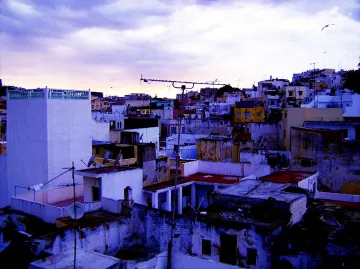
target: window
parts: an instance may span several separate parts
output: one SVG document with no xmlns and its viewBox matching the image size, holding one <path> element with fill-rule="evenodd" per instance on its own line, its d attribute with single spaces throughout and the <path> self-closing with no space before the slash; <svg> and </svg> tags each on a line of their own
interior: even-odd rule
<svg viewBox="0 0 360 269">
<path fill-rule="evenodd" d="M 289 91 L 289 96 L 293 96 L 293 91 Z"/>
<path fill-rule="evenodd" d="M 176 134 L 177 132 L 176 131 L 176 127 L 171 127 L 171 134 Z"/>
<path fill-rule="evenodd" d="M 247 251 L 248 252 L 247 255 L 247 264 L 250 265 L 256 265 L 257 251 L 258 250 L 254 249 L 248 248 Z"/>
<path fill-rule="evenodd" d="M 273 100 L 271 100 L 270 103 L 270 105 L 275 105 L 275 101 Z"/>
<path fill-rule="evenodd" d="M 298 92 L 299 96 L 302 96 L 303 91 L 300 91 Z"/>
<path fill-rule="evenodd" d="M 202 254 L 204 255 L 211 256 L 211 242 L 212 241 L 203 239 L 202 242 Z"/>
<path fill-rule="evenodd" d="M 237 116 L 240 117 L 241 117 L 241 112 L 237 112 Z"/>
<path fill-rule="evenodd" d="M 184 134 L 185 132 L 185 127 L 182 127 L 182 132 L 180 133 Z"/>
<path fill-rule="evenodd" d="M 250 112 L 245 112 L 245 118 L 250 118 Z"/>
</svg>

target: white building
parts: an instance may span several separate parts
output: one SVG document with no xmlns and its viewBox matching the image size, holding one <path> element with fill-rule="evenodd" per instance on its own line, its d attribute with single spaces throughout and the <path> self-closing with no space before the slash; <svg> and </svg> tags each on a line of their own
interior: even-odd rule
<svg viewBox="0 0 360 269">
<path fill-rule="evenodd" d="M 91 131 L 92 121 L 90 112 L 91 110 L 90 91 L 64 90 L 49 89 L 7 91 L 8 111 L 7 144 L 7 176 L 9 195 L 6 199 L 9 203 L 9 198 L 15 194 L 15 187 L 17 194 L 22 193 L 30 186 L 46 183 L 65 171 L 64 168 L 70 167 L 73 161 L 77 169 L 85 167 L 81 160 L 87 160 L 91 154 L 92 142 Z M 71 173 L 67 173 L 57 179 L 50 182 L 46 186 L 55 186 L 72 182 Z"/>
</svg>

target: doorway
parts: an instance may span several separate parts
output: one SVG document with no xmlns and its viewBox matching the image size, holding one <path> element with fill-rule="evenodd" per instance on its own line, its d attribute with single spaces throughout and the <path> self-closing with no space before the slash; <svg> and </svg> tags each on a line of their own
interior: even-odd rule
<svg viewBox="0 0 360 269">
<path fill-rule="evenodd" d="M 95 186 L 92 186 L 92 201 L 99 201 L 100 199 L 100 188 Z"/>
<path fill-rule="evenodd" d="M 232 235 L 225 234 L 221 234 L 220 237 L 220 245 L 221 243 L 220 250 L 220 262 L 233 265 L 236 265 L 236 261 L 237 243 L 237 237 Z"/>
</svg>

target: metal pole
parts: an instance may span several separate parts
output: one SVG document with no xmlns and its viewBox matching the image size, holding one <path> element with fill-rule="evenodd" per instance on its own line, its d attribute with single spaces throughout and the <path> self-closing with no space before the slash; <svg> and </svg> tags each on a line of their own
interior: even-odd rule
<svg viewBox="0 0 360 269">
<path fill-rule="evenodd" d="M 76 269 L 76 242 L 77 244 L 76 235 L 76 208 L 75 204 L 76 200 L 75 191 L 75 185 L 74 172 L 75 168 L 74 166 L 74 162 L 72 162 L 72 166 L 71 169 L 72 173 L 73 189 L 73 194 L 74 212 L 74 220 L 73 224 L 74 236 L 74 269 Z"/>
</svg>

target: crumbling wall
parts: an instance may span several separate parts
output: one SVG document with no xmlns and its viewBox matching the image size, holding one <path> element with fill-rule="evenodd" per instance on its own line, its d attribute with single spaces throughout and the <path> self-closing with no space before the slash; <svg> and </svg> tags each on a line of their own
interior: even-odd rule
<svg viewBox="0 0 360 269">
<path fill-rule="evenodd" d="M 263 143 L 266 143 L 266 148 L 269 150 L 279 150 L 280 148 L 279 136 L 280 130 L 280 126 L 278 123 L 274 124 L 262 123 L 249 123 L 248 125 L 250 130 L 251 136 L 251 140 L 252 140 L 259 144 L 263 141 Z"/>
<path fill-rule="evenodd" d="M 292 128 L 291 133 L 292 170 L 309 171 L 319 171 L 319 183 L 324 186 L 327 190 L 339 192 L 342 186 L 345 182 L 360 181 L 360 146 L 359 142 L 343 142 L 343 137 L 341 131 L 317 131 L 302 129 L 296 129 Z"/>
<path fill-rule="evenodd" d="M 118 221 L 106 222 L 94 227 L 88 227 L 82 229 L 76 233 L 77 239 L 77 247 L 86 250 L 94 251 L 109 255 L 114 255 L 120 248 L 125 248 L 144 243 L 145 228 L 143 223 L 140 221 L 138 215 L 130 218 L 123 218 L 116 220 Z M 53 254 L 58 254 L 67 250 L 73 249 L 74 245 L 74 233 L 72 229 L 68 229 L 55 237 L 51 246 L 47 251 Z"/>
<path fill-rule="evenodd" d="M 232 158 L 232 144 L 231 140 L 227 140 L 207 139 L 199 139 L 196 143 L 196 152 L 197 154 L 196 159 L 200 160 L 209 161 L 221 161 Z"/>
<path fill-rule="evenodd" d="M 238 229 L 218 227 L 201 222 L 195 222 L 193 227 L 192 246 L 192 250 L 193 254 L 202 258 L 214 260 L 216 262 L 220 262 L 220 251 L 221 245 L 220 238 L 221 234 L 225 234 L 232 235 L 237 237 L 237 242 L 236 259 L 237 263 L 236 265 L 242 268 L 247 265 L 247 258 L 249 249 L 256 249 L 257 253 L 256 258 L 256 265 L 249 267 L 252 268 L 270 268 L 271 264 L 271 255 L 265 243 L 268 239 L 263 235 L 256 231 L 255 227 L 251 225 L 241 225 Z M 211 255 L 209 256 L 202 254 L 202 241 L 203 239 L 211 241 Z"/>
</svg>

